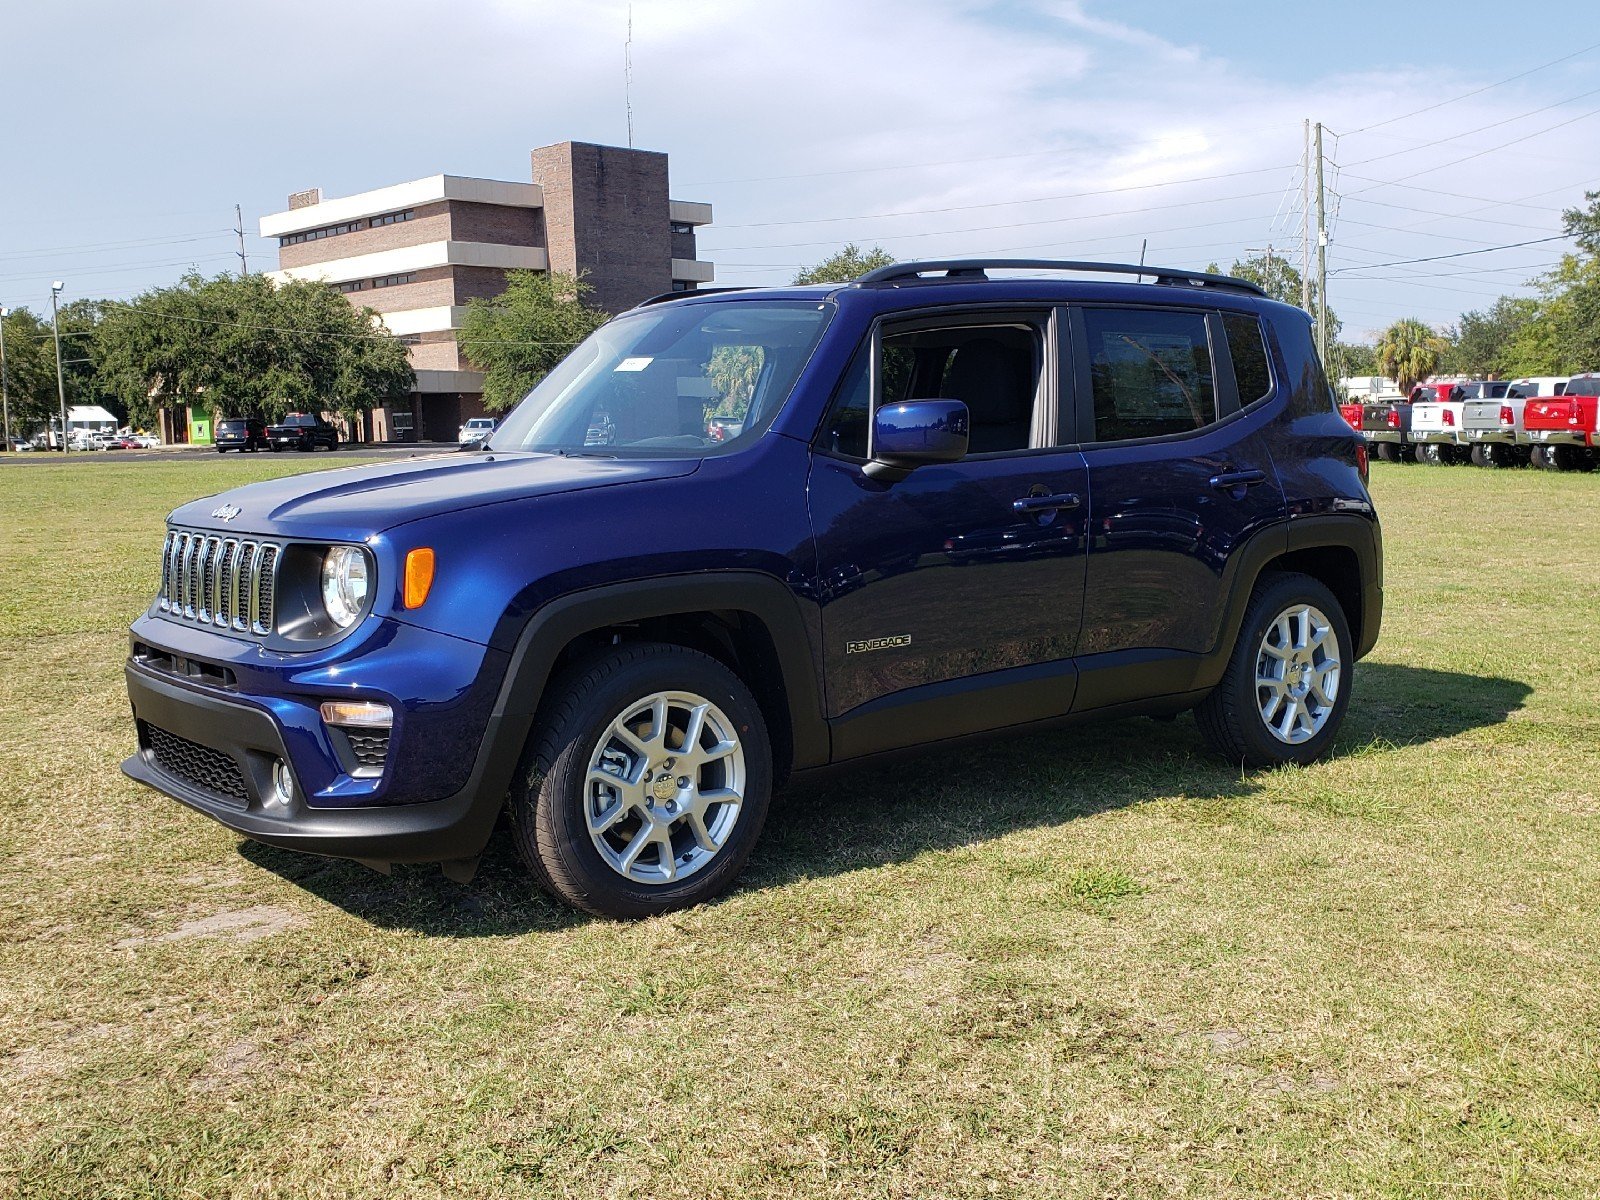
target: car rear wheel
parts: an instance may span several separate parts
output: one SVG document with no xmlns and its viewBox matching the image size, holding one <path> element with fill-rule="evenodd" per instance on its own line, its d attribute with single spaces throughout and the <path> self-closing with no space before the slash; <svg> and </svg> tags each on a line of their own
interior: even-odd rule
<svg viewBox="0 0 1600 1200">
<path fill-rule="evenodd" d="M 1307 764 L 1329 753 L 1349 702 L 1354 646 L 1342 607 L 1329 589 L 1318 580 L 1300 573 L 1273 573 L 1257 583 L 1222 681 L 1196 710 L 1197 725 L 1209 743 L 1230 761 L 1252 767 L 1269 767 L 1288 763 Z"/>
<path fill-rule="evenodd" d="M 1403 455 L 1402 447 L 1396 443 L 1388 442 L 1381 442 L 1376 444 L 1376 454 L 1380 461 L 1394 463 L 1402 461 Z"/>
<path fill-rule="evenodd" d="M 648 643 L 616 648 L 578 665 L 554 685 L 534 731 L 509 804 L 514 840 L 537 882 L 558 899 L 598 915 L 634 919 L 702 903 L 724 892 L 739 875 L 766 818 L 772 785 L 771 747 L 759 706 L 740 677 L 712 657 L 678 646 Z"/>
</svg>

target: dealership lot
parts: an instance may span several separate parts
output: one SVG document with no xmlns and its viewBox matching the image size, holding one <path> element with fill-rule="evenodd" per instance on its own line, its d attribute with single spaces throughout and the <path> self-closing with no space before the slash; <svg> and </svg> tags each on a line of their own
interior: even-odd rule
<svg viewBox="0 0 1600 1200">
<path fill-rule="evenodd" d="M 0 765 L 0 1084 L 12 1117 L 0 1131 L 0 1189 L 41 1196 L 102 1196 L 113 1179 L 157 1193 L 227 1194 L 242 1179 L 279 1194 L 716 1195 L 1591 1194 L 1600 1166 L 1596 895 L 1600 884 L 1600 646 L 1592 617 L 1600 477 L 1377 464 L 1372 487 L 1386 526 L 1387 613 L 1379 649 L 1360 666 L 1339 755 L 1311 769 L 1243 775 L 1206 755 L 1192 723 L 1133 720 L 967 749 L 814 785 L 780 799 L 744 884 L 723 903 L 631 926 L 584 919 L 532 892 L 503 840 L 470 887 L 415 868 L 391 876 L 254 846 L 120 776 L 133 736 L 121 679 L 126 623 L 154 594 L 163 515 L 179 501 L 258 478 L 347 464 L 367 451 L 327 455 L 112 451 L 72 461 L 26 454 L 0 480 L 0 690 L 11 701 Z"/>
</svg>

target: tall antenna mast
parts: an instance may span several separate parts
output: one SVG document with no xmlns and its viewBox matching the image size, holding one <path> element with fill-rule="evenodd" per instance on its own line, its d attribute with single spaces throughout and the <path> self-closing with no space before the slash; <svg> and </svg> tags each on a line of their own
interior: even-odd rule
<svg viewBox="0 0 1600 1200">
<path fill-rule="evenodd" d="M 627 35 L 625 42 L 625 99 L 626 105 L 628 146 L 631 150 L 634 146 L 634 136 L 633 113 L 631 102 L 632 65 L 631 60 L 632 26 L 632 4 L 628 6 Z"/>
</svg>

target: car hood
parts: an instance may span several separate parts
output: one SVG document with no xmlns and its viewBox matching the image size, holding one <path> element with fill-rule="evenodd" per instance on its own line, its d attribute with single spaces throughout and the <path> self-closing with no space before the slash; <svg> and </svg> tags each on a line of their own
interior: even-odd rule
<svg viewBox="0 0 1600 1200">
<path fill-rule="evenodd" d="M 179 525 L 261 535 L 354 540 L 419 519 L 523 498 L 688 475 L 697 470 L 700 460 L 632 460 L 506 452 L 462 454 L 452 453 L 290 476 L 246 486 L 194 501 L 175 510 L 169 519 Z"/>
</svg>

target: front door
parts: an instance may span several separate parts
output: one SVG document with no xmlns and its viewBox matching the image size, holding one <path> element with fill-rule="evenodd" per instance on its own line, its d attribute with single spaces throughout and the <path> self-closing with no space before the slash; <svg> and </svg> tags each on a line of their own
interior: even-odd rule
<svg viewBox="0 0 1600 1200">
<path fill-rule="evenodd" d="M 1078 424 L 1089 475 L 1089 542 L 1083 623 L 1079 643 L 1079 710 L 1186 690 L 1200 659 L 1217 645 L 1227 599 L 1225 570 L 1237 546 L 1258 529 L 1283 519 L 1284 498 L 1261 427 L 1269 421 L 1275 374 L 1258 319 L 1252 314 L 1123 307 L 1085 307 L 1072 309 Z"/>
<path fill-rule="evenodd" d="M 1071 708 L 1083 585 L 1086 467 L 1076 448 L 1055 447 L 1056 378 L 1052 313 L 1047 310 L 899 322 L 883 327 L 859 354 L 819 440 L 810 478 L 809 501 L 818 557 L 828 715 L 834 724 L 836 759 L 1064 714 Z M 970 455 L 954 464 L 925 466 L 892 483 L 865 474 L 867 416 L 876 404 L 910 399 L 961 399 L 971 411 Z"/>
</svg>

